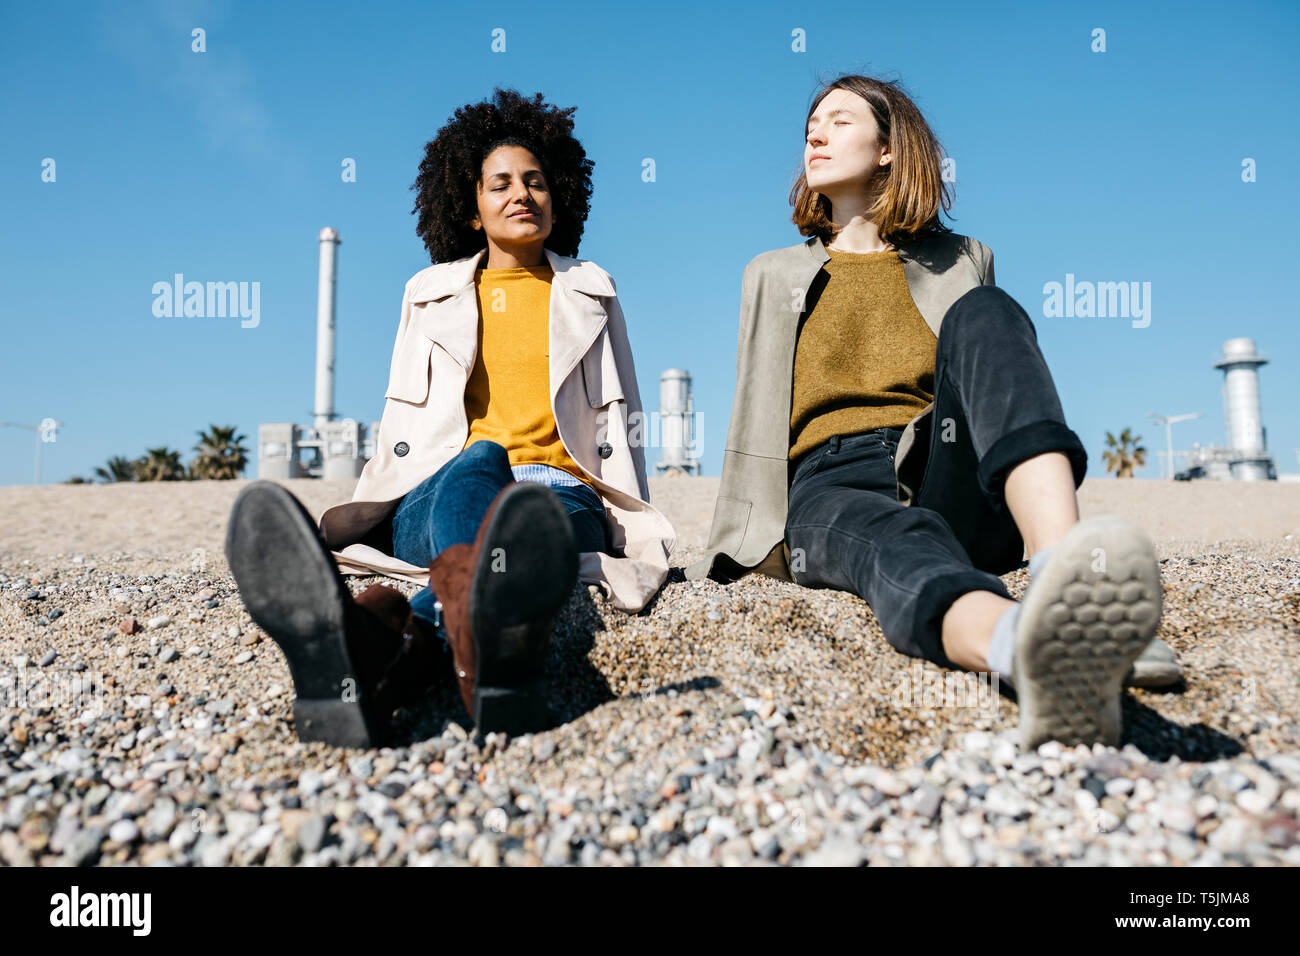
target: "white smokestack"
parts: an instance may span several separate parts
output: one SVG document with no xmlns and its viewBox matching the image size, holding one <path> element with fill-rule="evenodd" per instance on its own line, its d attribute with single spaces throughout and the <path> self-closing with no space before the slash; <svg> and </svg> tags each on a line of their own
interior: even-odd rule
<svg viewBox="0 0 1300 956">
<path fill-rule="evenodd" d="M 680 369 L 667 369 L 660 376 L 660 434 L 662 449 L 661 461 L 656 466 L 659 473 L 700 475 L 700 460 L 696 457 L 692 384 L 690 372 Z"/>
<path fill-rule="evenodd" d="M 337 248 L 341 241 L 338 231 L 326 226 L 319 234 L 319 262 L 316 369 L 315 386 L 314 427 L 320 435 L 326 423 L 334 420 L 334 379 L 337 255 Z"/>
<path fill-rule="evenodd" d="M 1241 337 L 1224 342 L 1221 356 L 1215 367 L 1225 372 L 1223 391 L 1230 457 L 1228 462 L 1232 478 L 1238 480 L 1274 480 L 1276 476 L 1275 466 L 1266 449 L 1266 433 L 1262 421 L 1258 368 L 1269 361 L 1258 353 L 1253 338 Z"/>
<path fill-rule="evenodd" d="M 1228 340 L 1223 345 L 1221 358 L 1215 367 L 1224 371 L 1223 395 L 1229 447 L 1242 455 L 1259 455 L 1265 451 L 1258 368 L 1269 361 L 1257 353 L 1255 340 L 1243 337 Z"/>
</svg>

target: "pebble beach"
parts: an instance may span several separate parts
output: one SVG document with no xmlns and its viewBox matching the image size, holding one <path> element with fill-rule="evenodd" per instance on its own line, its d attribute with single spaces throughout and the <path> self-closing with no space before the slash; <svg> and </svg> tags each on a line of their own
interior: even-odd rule
<svg viewBox="0 0 1300 956">
<path fill-rule="evenodd" d="M 902 656 L 886 642 L 866 602 L 846 593 L 811 589 L 752 575 L 732 585 L 687 581 L 680 570 L 704 552 L 718 478 L 651 479 L 652 498 L 679 531 L 668 585 L 642 614 L 627 616 L 579 585 L 556 622 L 548 666 L 553 727 L 521 738 L 474 736 L 448 668 L 423 705 L 398 712 L 395 746 L 363 751 L 299 742 L 292 727 L 293 688 L 284 656 L 245 612 L 222 552 L 227 515 L 244 480 L 2 487 L 0 500 L 0 861 L 8 865 L 1194 865 L 1298 865 L 1300 849 L 1300 484 L 1086 479 L 1079 492 L 1081 514 L 1122 514 L 1144 527 L 1162 561 L 1164 612 L 1158 636 L 1174 649 L 1186 678 L 1174 687 L 1126 691 L 1122 747 L 1018 747 L 1016 700 L 980 678 Z M 350 497 L 355 481 L 282 481 L 315 516 Z M 349 577 L 354 594 L 379 581 L 413 596 L 419 587 L 376 577 Z M 1029 582 L 1024 568 L 1003 577 L 1017 597 Z"/>
</svg>

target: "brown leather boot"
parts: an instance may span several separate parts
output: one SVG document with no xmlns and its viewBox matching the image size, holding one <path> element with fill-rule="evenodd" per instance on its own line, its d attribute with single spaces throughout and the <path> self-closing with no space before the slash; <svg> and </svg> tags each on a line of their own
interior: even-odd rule
<svg viewBox="0 0 1300 956">
<path fill-rule="evenodd" d="M 476 545 L 456 544 L 445 549 L 430 563 L 430 586 L 439 599 L 443 628 L 452 657 L 459 688 L 467 713 L 474 714 L 474 694 L 477 670 L 477 652 L 469 618 L 469 602 L 467 598 L 471 588 L 478 549 Z"/>
<path fill-rule="evenodd" d="M 543 671 L 552 619 L 567 598 L 577 577 L 577 551 L 568 514 L 558 496 L 549 487 L 533 482 L 514 482 L 502 490 L 490 505 L 473 544 L 456 544 L 442 551 L 430 565 L 430 586 L 442 605 L 443 621 L 465 707 L 481 733 L 503 731 L 514 736 L 544 728 L 548 719 Z"/>
</svg>

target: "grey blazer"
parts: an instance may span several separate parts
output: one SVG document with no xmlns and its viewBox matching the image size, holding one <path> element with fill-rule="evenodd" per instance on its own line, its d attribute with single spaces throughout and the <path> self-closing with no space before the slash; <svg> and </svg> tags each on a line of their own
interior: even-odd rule
<svg viewBox="0 0 1300 956">
<path fill-rule="evenodd" d="M 710 577 L 727 582 L 753 570 L 792 581 L 784 539 L 788 491 L 788 458 L 793 364 L 796 340 L 806 293 L 829 256 L 821 240 L 815 236 L 801 243 L 757 255 L 745 268 L 742 283 L 736 390 L 706 557 L 686 569 L 687 579 Z M 937 338 L 947 309 L 964 293 L 981 284 L 995 284 L 992 251 L 981 242 L 956 234 L 939 234 L 897 245 L 911 298 Z M 933 401 L 904 427 L 895 461 L 899 501 L 912 505 L 929 451 L 929 428 Z"/>
</svg>

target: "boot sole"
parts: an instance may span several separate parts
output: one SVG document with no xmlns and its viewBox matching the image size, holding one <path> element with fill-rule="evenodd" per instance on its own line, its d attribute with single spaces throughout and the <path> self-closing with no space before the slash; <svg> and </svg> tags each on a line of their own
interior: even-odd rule
<svg viewBox="0 0 1300 956">
<path fill-rule="evenodd" d="M 272 482 L 257 480 L 242 490 L 236 499 L 227 528 L 225 552 L 243 603 L 253 620 L 274 639 L 286 657 L 295 688 L 295 729 L 300 740 L 326 742 L 337 746 L 367 748 L 378 746 L 388 732 L 388 722 L 368 707 L 346 642 L 346 608 L 350 595 L 309 513 L 289 491 Z"/>
<path fill-rule="evenodd" d="M 1066 745 L 1101 743 L 1117 747 L 1121 741 L 1121 682 L 1156 632 L 1163 607 L 1159 568 L 1150 540 L 1133 524 L 1115 515 L 1101 515 L 1076 524 L 1056 546 L 1046 566 L 1028 590 L 1021 609 L 1016 644 L 1015 685 L 1019 702 L 1022 748 L 1033 749 L 1046 740 L 1056 740 Z"/>
<path fill-rule="evenodd" d="M 548 722 L 547 694 L 543 672 L 552 618 L 568 597 L 577 578 L 577 550 L 568 513 L 551 488 L 532 482 L 511 484 L 499 502 L 485 535 L 474 573 L 469 608 L 476 648 L 476 676 L 472 716 L 481 733 L 500 732 L 516 735 L 544 729 Z"/>
</svg>

